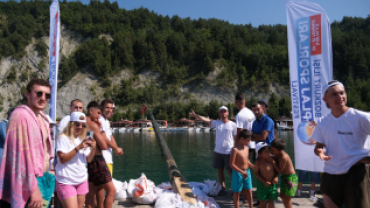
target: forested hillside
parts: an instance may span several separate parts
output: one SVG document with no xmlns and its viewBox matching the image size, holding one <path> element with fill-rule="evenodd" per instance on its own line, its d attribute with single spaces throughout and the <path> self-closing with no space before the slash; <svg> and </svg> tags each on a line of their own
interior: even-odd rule
<svg viewBox="0 0 370 208">
<path fill-rule="evenodd" d="M 252 90 L 256 92 L 266 92 L 271 90 L 271 82 L 289 88 L 289 74 L 286 25 L 262 25 L 256 28 L 249 25 L 234 25 L 224 21 L 215 19 L 196 19 L 163 16 L 144 8 L 132 10 L 119 9 L 117 2 L 91 0 L 89 5 L 85 5 L 80 2 L 68 2 L 64 1 L 60 3 L 62 24 L 83 35 L 88 40 L 80 44 L 71 56 L 62 58 L 60 65 L 60 86 L 64 85 L 80 71 L 86 68 L 98 76 L 103 86 L 107 88 L 105 96 L 114 98 L 118 105 L 131 108 L 116 117 L 140 118 L 139 113 L 134 113 L 140 104 L 145 102 L 154 107 L 158 118 L 173 120 L 185 116 L 190 108 L 195 108 L 202 113 L 215 117 L 214 103 L 204 104 L 190 95 L 187 98 L 190 102 L 165 102 L 170 96 L 181 97 L 179 90 L 184 84 L 201 82 L 217 68 L 221 68 L 213 84 L 226 88 L 237 87 L 238 91 Z M 365 110 L 370 110 L 370 85 L 366 82 L 370 75 L 370 16 L 365 19 L 361 18 L 344 17 L 342 21 L 333 23 L 332 30 L 334 69 L 334 77 L 344 82 L 347 87 L 349 98 L 349 105 Z M 1 27 L 0 40 L 0 57 L 12 56 L 18 58 L 23 56 L 25 47 L 33 37 L 38 38 L 49 35 L 49 6 L 51 2 L 42 0 L 28 1 L 21 0 L 19 3 L 15 1 L 0 2 Z M 136 75 L 144 70 L 151 70 L 160 73 L 161 84 L 153 84 L 134 89 L 133 84 L 137 79 Z M 270 113 L 276 116 L 290 114 L 290 98 L 273 94 L 270 101 L 273 107 Z M 127 80 L 123 80 L 120 85 L 113 86 L 110 77 L 117 75 L 123 70 L 129 70 L 134 76 Z M 47 46 L 39 40 L 37 47 L 41 54 L 47 55 Z M 16 79 L 15 73 L 9 73 L 7 79 L 11 81 Z"/>
</svg>

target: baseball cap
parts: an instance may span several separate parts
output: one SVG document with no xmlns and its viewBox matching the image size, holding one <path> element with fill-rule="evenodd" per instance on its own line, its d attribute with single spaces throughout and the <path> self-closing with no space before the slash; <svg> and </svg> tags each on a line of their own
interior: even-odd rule
<svg viewBox="0 0 370 208">
<path fill-rule="evenodd" d="M 51 118 L 49 115 L 46 115 L 47 119 L 48 117 L 49 124 L 54 125 L 57 123 L 53 120 Z"/>
<path fill-rule="evenodd" d="M 266 99 L 261 99 L 257 102 L 260 104 L 262 104 L 266 106 L 267 107 L 269 107 L 268 103 Z"/>
<path fill-rule="evenodd" d="M 322 97 L 324 97 L 327 90 L 331 87 L 336 85 L 340 85 L 344 87 L 344 86 L 341 82 L 336 80 L 331 80 L 333 81 L 329 81 L 328 84 L 324 85 L 322 88 Z"/>
<path fill-rule="evenodd" d="M 73 112 L 70 116 L 70 122 L 81 122 L 86 123 L 86 117 L 84 113 L 80 112 Z"/>
<path fill-rule="evenodd" d="M 256 146 L 255 150 L 258 155 L 258 151 L 262 148 L 266 146 L 269 146 L 264 142 L 260 142 L 256 144 Z"/>
<path fill-rule="evenodd" d="M 224 109 L 224 110 L 228 111 L 228 108 L 224 106 L 221 106 L 218 110 L 219 112 Z"/>
</svg>

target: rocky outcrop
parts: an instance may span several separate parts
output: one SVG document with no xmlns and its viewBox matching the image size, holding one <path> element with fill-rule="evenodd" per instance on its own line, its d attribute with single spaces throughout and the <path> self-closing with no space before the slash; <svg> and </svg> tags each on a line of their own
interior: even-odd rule
<svg viewBox="0 0 370 208">
<path fill-rule="evenodd" d="M 26 48 L 26 55 L 18 60 L 11 57 L 7 57 L 0 60 L 0 118 L 4 118 L 6 113 L 9 108 L 20 104 L 23 95 L 22 94 L 29 79 L 35 76 L 46 79 L 48 78 L 48 57 L 41 57 L 35 46 L 37 40 L 33 38 L 30 43 Z M 58 90 L 57 101 L 57 117 L 62 117 L 69 113 L 69 109 L 70 101 L 77 98 L 83 101 L 85 106 L 92 100 L 102 100 L 107 89 L 103 88 L 97 76 L 91 73 L 88 66 L 79 72 L 74 77 Z M 214 71 L 210 72 L 202 82 L 192 81 L 182 86 L 180 86 L 178 90 L 183 93 L 182 97 L 184 102 L 191 97 L 195 98 L 200 101 L 207 103 L 213 100 L 226 104 L 234 101 L 234 97 L 238 90 L 236 80 L 228 85 L 230 87 L 222 87 L 217 85 L 217 81 L 218 75 L 225 69 L 221 66 L 216 65 Z M 61 27 L 61 55 L 68 57 L 75 51 L 79 44 L 89 39 L 76 32 L 70 30 L 64 26 Z M 163 84 L 160 73 L 149 69 L 145 69 L 135 76 L 137 78 L 134 84 L 134 89 L 147 86 L 154 82 L 156 86 L 160 88 Z M 246 97 L 269 98 L 273 92 L 280 96 L 289 96 L 289 89 L 285 88 L 271 82 L 269 93 L 258 93 L 252 90 L 246 89 L 242 90 Z M 122 80 L 126 80 L 133 76 L 132 72 L 127 69 L 123 69 L 120 73 L 110 77 L 112 84 L 111 88 L 120 86 Z M 7 78 L 12 71 L 16 72 L 16 79 L 10 83 Z M 110 34 L 103 34 L 98 37 L 101 38 L 105 37 L 110 42 L 114 41 Z M 168 98 L 167 102 L 172 101 L 179 101 L 179 97 Z M 49 38 L 45 37 L 41 39 L 47 45 L 49 45 Z"/>
</svg>

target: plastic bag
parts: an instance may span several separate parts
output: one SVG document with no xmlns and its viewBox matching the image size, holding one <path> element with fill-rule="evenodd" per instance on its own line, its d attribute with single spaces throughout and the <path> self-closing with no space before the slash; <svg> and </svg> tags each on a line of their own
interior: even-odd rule
<svg viewBox="0 0 370 208">
<path fill-rule="evenodd" d="M 133 201 L 138 204 L 153 204 L 156 198 L 156 196 L 154 192 L 154 187 L 155 187 L 154 183 L 150 180 L 149 181 L 143 172 L 141 176 L 137 181 L 136 179 L 135 184 L 134 182 L 135 187 L 133 191 Z"/>
<path fill-rule="evenodd" d="M 168 182 L 164 182 L 159 185 L 157 187 L 162 189 L 169 190 L 173 190 L 172 185 Z"/>
<path fill-rule="evenodd" d="M 117 192 L 114 198 L 115 199 L 126 199 L 127 198 L 127 194 L 126 190 L 122 190 L 118 192 Z"/>
<path fill-rule="evenodd" d="M 198 196 L 196 198 L 198 201 L 199 203 L 199 201 L 203 203 L 205 208 L 220 208 L 219 206 L 214 199 L 215 198 L 210 197 Z"/>
<path fill-rule="evenodd" d="M 114 186 L 115 186 L 117 193 L 120 191 L 125 190 L 127 190 L 127 187 L 128 185 L 126 181 L 124 182 L 117 180 L 113 178 L 112 181 Z"/>
<path fill-rule="evenodd" d="M 176 205 L 183 202 L 182 201 L 181 196 L 177 194 L 169 192 L 166 192 L 162 194 L 157 199 L 155 203 L 154 208 L 174 208 L 178 207 Z"/>
<path fill-rule="evenodd" d="M 196 196 L 203 196 L 208 197 L 208 195 L 203 191 L 196 187 L 194 187 L 193 186 L 192 191 L 195 197 Z"/>
<path fill-rule="evenodd" d="M 222 189 L 222 185 L 219 183 L 215 181 L 212 181 L 208 179 L 204 181 L 207 185 L 209 189 L 209 191 L 208 195 L 211 196 L 217 196 Z"/>
<path fill-rule="evenodd" d="M 210 189 L 207 184 L 196 182 L 190 182 L 188 183 L 191 188 L 197 188 L 202 191 L 207 195 L 209 194 L 210 190 Z"/>
</svg>

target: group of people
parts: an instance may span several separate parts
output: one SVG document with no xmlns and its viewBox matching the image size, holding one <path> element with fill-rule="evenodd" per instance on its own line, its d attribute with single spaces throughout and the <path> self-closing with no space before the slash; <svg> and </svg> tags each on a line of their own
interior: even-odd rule
<svg viewBox="0 0 370 208">
<path fill-rule="evenodd" d="M 28 83 L 26 92 L 27 104 L 14 109 L 7 124 L 6 135 L 0 167 L 0 207 L 23 207 L 36 208 L 47 207 L 53 195 L 58 199 L 64 208 L 81 208 L 85 206 L 89 208 L 96 207 L 94 206 L 112 208 L 116 190 L 112 182 L 113 168 L 113 151 L 118 156 L 123 154 L 122 148 L 118 147 L 111 130 L 109 120 L 112 116 L 115 109 L 113 101 L 107 98 L 100 103 L 92 101 L 87 105 L 86 116 L 83 112 L 83 102 L 78 99 L 71 101 L 70 108 L 70 114 L 64 117 L 58 126 L 58 133 L 54 150 L 53 145 L 52 129 L 55 122 L 43 112 L 51 96 L 51 86 L 48 81 L 41 79 L 33 79 Z"/>
<path fill-rule="evenodd" d="M 240 93 L 235 96 L 235 104 L 239 111 L 235 119 L 236 122 L 229 120 L 229 112 L 227 107 L 223 106 L 219 108 L 219 112 L 220 120 L 211 120 L 192 111 L 189 115 L 207 123 L 212 128 L 216 128 L 216 144 L 214 152 L 213 167 L 218 169 L 218 174 L 219 180 L 223 188 L 220 195 L 224 195 L 226 191 L 224 169 L 228 171 L 232 181 L 231 185 L 233 193 L 234 204 L 236 208 L 239 208 L 239 196 L 242 192 L 251 208 L 253 207 L 252 192 L 252 184 L 250 167 L 253 171 L 258 180 L 257 191 L 257 197 L 262 208 L 266 206 L 266 200 L 269 207 L 274 207 L 274 202 L 277 198 L 277 194 L 278 174 L 282 174 L 280 197 L 282 198 L 285 207 L 292 207 L 291 197 L 295 196 L 295 191 L 297 190 L 298 178 L 296 174 L 291 160 L 288 154 L 284 152 L 285 142 L 281 139 L 276 138 L 276 130 L 274 121 L 266 113 L 268 106 L 267 101 L 263 99 L 258 102 L 252 104 L 252 110 L 248 109 L 243 94 Z M 250 161 L 250 153 L 252 157 L 254 164 Z"/>
<path fill-rule="evenodd" d="M 51 85 L 44 79 L 33 79 L 28 83 L 26 92 L 27 104 L 17 107 L 11 114 L 7 124 L 5 141 L 0 166 L 0 207 L 27 207 L 34 208 L 47 207 L 54 191 L 64 207 L 96 207 L 112 207 L 114 196 L 116 192 L 112 182 L 113 166 L 112 153 L 122 156 L 123 152 L 118 146 L 112 134 L 108 120 L 112 115 L 115 108 L 112 100 L 106 99 L 101 102 L 92 101 L 87 105 L 86 116 L 83 112 L 83 102 L 77 99 L 72 101 L 70 107 L 70 115 L 64 116 L 59 125 L 55 151 L 52 144 L 51 129 L 54 122 L 43 112 L 51 96 Z M 267 101 L 263 100 L 252 104 L 252 111 L 245 107 L 245 97 L 238 93 L 235 98 L 235 105 L 240 110 L 234 121 L 229 120 L 228 108 L 224 106 L 219 108 L 220 120 L 211 120 L 192 111 L 190 115 L 209 124 L 211 128 L 216 128 L 216 143 L 214 154 L 213 167 L 218 169 L 218 176 L 223 188 L 220 194 L 226 194 L 224 168 L 231 175 L 235 207 L 239 207 L 239 197 L 241 193 L 249 203 L 249 207 L 253 207 L 252 196 L 251 168 L 258 180 L 257 195 L 261 207 L 273 207 L 278 195 L 277 191 L 278 177 L 281 173 L 280 195 L 285 207 L 292 207 L 292 199 L 297 190 L 298 180 L 290 157 L 284 150 L 286 145 L 285 141 L 276 137 L 276 128 L 272 119 L 266 115 Z M 317 125 L 312 137 L 317 142 L 314 153 L 324 161 L 324 170 L 321 180 L 321 190 L 326 208 L 339 208 L 344 204 L 348 207 L 370 207 L 370 199 L 368 170 L 364 165 L 370 163 L 370 142 L 368 138 L 370 131 L 370 114 L 346 106 L 347 96 L 343 83 L 336 81 L 330 81 L 322 89 L 323 100 L 332 112 L 317 121 Z M 3 125 L 0 125 L 0 134 L 3 130 Z M 54 157 L 54 163 L 50 162 Z"/>
<path fill-rule="evenodd" d="M 218 169 L 218 176 L 223 188 L 220 194 L 225 194 L 225 181 L 224 168 L 228 171 L 232 181 L 231 184 L 235 207 L 239 207 L 239 197 L 241 193 L 249 203 L 249 207 L 253 207 L 251 174 L 250 167 L 253 171 L 258 181 L 256 194 L 261 207 L 274 207 L 274 202 L 277 198 L 278 175 L 281 174 L 280 181 L 280 196 L 285 207 L 292 208 L 292 196 L 301 196 L 302 181 L 307 182 L 307 171 L 301 170 L 299 183 L 291 158 L 284 150 L 286 145 L 285 141 L 276 137 L 276 128 L 273 120 L 265 113 L 268 105 L 266 100 L 261 100 L 256 103 L 252 103 L 252 110 L 246 108 L 245 101 L 243 94 L 237 94 L 235 98 L 235 104 L 239 111 L 234 122 L 229 119 L 228 107 L 223 106 L 219 108 L 220 121 L 211 120 L 192 111 L 190 115 L 209 124 L 211 128 L 216 128 L 216 135 L 213 164 L 214 169 Z M 320 182 L 320 189 L 323 195 L 325 207 L 330 208 L 340 208 L 344 204 L 348 207 L 370 207 L 369 176 L 368 170 L 364 165 L 370 163 L 370 114 L 347 106 L 347 96 L 344 85 L 338 81 L 334 80 L 329 82 L 322 87 L 322 98 L 331 112 L 318 120 L 312 139 L 316 141 L 315 151 L 311 153 L 317 155 L 325 162 L 321 180 L 319 172 L 311 172 L 311 198 L 314 194 L 316 183 Z"/>
</svg>

